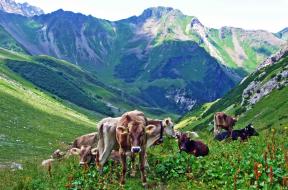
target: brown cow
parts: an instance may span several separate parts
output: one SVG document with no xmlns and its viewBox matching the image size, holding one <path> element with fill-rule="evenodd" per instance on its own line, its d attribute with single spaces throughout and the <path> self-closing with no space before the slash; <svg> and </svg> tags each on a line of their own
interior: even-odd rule
<svg viewBox="0 0 288 190">
<path fill-rule="evenodd" d="M 146 156 L 146 149 L 147 135 L 156 127 L 153 125 L 147 126 L 147 120 L 142 112 L 134 111 L 135 112 L 130 112 L 123 114 L 121 118 L 117 124 L 116 133 L 116 139 L 119 146 L 119 151 L 121 159 L 122 169 L 122 173 L 120 181 L 121 185 L 125 184 L 125 178 L 127 169 L 126 160 L 126 153 L 130 151 L 132 152 L 131 158 L 132 166 L 132 174 L 135 169 L 135 154 L 139 152 L 139 157 L 141 176 L 143 186 L 146 186 L 145 162 Z"/>
<path fill-rule="evenodd" d="M 221 132 L 221 129 L 224 129 L 228 131 L 229 133 L 229 135 L 230 137 L 234 126 L 237 121 L 237 119 L 233 117 L 229 116 L 223 112 L 216 112 L 214 115 L 214 136 L 215 136 Z"/>
<path fill-rule="evenodd" d="M 208 146 L 201 141 L 197 141 L 190 139 L 189 135 L 186 133 L 181 133 L 181 132 L 177 134 L 178 144 L 179 149 L 180 151 L 184 151 L 189 154 L 193 154 L 195 157 L 204 156 L 208 155 L 209 151 L 209 150 Z"/>
<path fill-rule="evenodd" d="M 117 142 L 116 141 L 116 130 L 117 122 L 120 121 L 121 117 L 113 118 L 108 117 L 110 118 L 105 118 L 100 121 L 97 126 L 99 134 L 98 148 L 99 152 L 99 161 L 97 164 L 98 168 L 101 172 L 103 166 L 107 161 L 112 150 L 117 150 L 118 152 L 119 147 Z M 174 125 L 171 119 L 167 118 L 163 120 L 148 119 L 147 122 L 148 124 L 152 124 L 156 125 L 155 131 L 150 133 L 152 135 L 148 135 L 146 148 L 148 148 L 154 144 L 158 144 L 159 142 L 163 141 L 163 135 L 166 134 L 166 135 L 174 137 L 175 135 L 174 129 Z M 126 112 L 126 114 L 142 117 L 144 117 L 144 113 L 137 110 L 133 110 L 135 111 Z M 146 159 L 145 167 L 149 166 L 147 161 Z M 132 177 L 134 174 L 134 172 L 132 172 Z"/>
<path fill-rule="evenodd" d="M 78 149 L 82 147 L 80 146 L 92 146 L 96 144 L 97 146 L 98 140 L 98 133 L 96 132 L 92 132 L 94 133 L 91 133 L 84 135 L 81 136 L 76 138 L 73 142 L 71 146 L 71 148 L 78 148 Z"/>
</svg>

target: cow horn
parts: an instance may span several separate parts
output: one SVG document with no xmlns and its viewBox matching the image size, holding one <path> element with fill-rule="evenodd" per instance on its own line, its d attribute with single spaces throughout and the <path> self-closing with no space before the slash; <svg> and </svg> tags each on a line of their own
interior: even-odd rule
<svg viewBox="0 0 288 190">
<path fill-rule="evenodd" d="M 70 152 L 74 155 L 79 155 L 80 153 L 80 149 L 78 148 L 74 148 L 70 149 Z"/>
<path fill-rule="evenodd" d="M 91 151 L 92 156 L 93 155 L 97 155 L 99 153 L 98 148 L 93 148 Z"/>
</svg>

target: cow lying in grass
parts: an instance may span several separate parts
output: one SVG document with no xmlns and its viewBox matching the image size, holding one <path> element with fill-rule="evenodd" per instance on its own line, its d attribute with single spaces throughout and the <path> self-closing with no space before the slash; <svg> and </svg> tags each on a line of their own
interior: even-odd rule
<svg viewBox="0 0 288 190">
<path fill-rule="evenodd" d="M 231 139 L 234 140 L 242 140 L 242 141 L 247 139 L 252 136 L 257 136 L 259 135 L 255 129 L 252 124 L 248 124 L 245 128 L 238 130 L 233 130 L 232 132 Z M 230 137 L 228 132 L 224 131 L 226 132 L 219 133 L 221 134 L 216 135 L 214 139 L 220 141 L 224 140 Z"/>
<path fill-rule="evenodd" d="M 193 140 L 189 137 L 187 133 L 184 133 L 178 132 L 176 136 L 177 136 L 178 142 L 178 146 L 180 151 L 185 151 L 186 153 L 193 154 L 195 157 L 204 156 L 208 155 L 209 151 L 209 149 L 207 145 L 200 141 Z"/>
</svg>

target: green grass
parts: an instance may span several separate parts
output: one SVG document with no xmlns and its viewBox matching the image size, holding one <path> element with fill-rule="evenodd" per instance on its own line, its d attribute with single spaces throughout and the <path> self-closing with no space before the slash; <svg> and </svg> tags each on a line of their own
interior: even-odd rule
<svg viewBox="0 0 288 190">
<path fill-rule="evenodd" d="M 232 142 L 217 142 L 213 140 L 211 134 L 203 133 L 200 134 L 202 140 L 208 144 L 210 152 L 207 157 L 196 158 L 183 152 L 179 153 L 178 146 L 174 139 L 165 139 L 164 144 L 151 148 L 148 152 L 148 160 L 150 167 L 147 173 L 148 183 L 148 189 L 219 189 L 230 189 L 236 187 L 238 189 L 256 189 L 261 188 L 269 190 L 281 188 L 283 177 L 288 175 L 287 160 L 284 159 L 284 155 L 288 150 L 287 138 L 288 133 L 287 128 L 271 132 L 271 130 L 262 131 L 258 137 L 252 137 L 249 141 L 245 142 L 236 141 Z M 105 166 L 103 175 L 100 176 L 93 165 L 87 169 L 79 167 L 77 158 L 70 158 L 63 161 L 55 162 L 52 168 L 52 177 L 49 176 L 47 171 L 39 166 L 40 161 L 36 159 L 33 163 L 29 162 L 25 163 L 24 170 L 15 171 L 3 170 L 0 173 L 0 188 L 11 189 L 117 189 L 123 189 L 119 184 L 119 178 L 121 169 L 121 165 L 115 166 L 110 162 Z M 142 189 L 140 174 L 139 170 L 136 177 L 130 177 L 128 168 L 127 180 L 124 189 Z M 255 164 L 260 165 L 258 169 L 261 173 L 260 179 L 256 180 L 254 169 Z M 272 167 L 273 177 L 273 181 L 270 181 L 270 167 Z M 274 149 L 267 149 L 268 145 Z M 266 151 L 267 160 L 264 155 Z"/>
<path fill-rule="evenodd" d="M 63 104 L 44 93 L 30 86 L 14 80 L 3 74 L 0 74 L 0 106 L 1 110 L 0 121 L 0 132 L 2 136 L 0 144 L 0 151 L 6 154 L 1 154 L 0 161 L 3 162 L 7 162 L 16 161 L 21 162 L 25 160 L 49 154 L 56 148 L 60 146 L 63 142 L 67 143 L 73 140 L 77 136 L 88 132 L 95 131 L 96 117 L 92 120 L 85 115 L 73 109 L 67 104 Z"/>
</svg>

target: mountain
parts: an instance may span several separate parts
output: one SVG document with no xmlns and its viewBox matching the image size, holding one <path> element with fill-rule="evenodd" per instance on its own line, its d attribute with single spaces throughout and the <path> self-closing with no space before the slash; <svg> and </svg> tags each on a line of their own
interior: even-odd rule
<svg viewBox="0 0 288 190">
<path fill-rule="evenodd" d="M 32 16 L 44 14 L 44 11 L 41 9 L 37 7 L 29 5 L 28 3 L 17 3 L 13 0 L 0 0 L 0 10 L 5 11 L 3 12 L 13 13 L 29 17 L 33 17 Z"/>
<path fill-rule="evenodd" d="M 192 130 L 212 130 L 213 126 L 212 124 L 213 118 L 213 114 L 216 112 L 223 111 L 229 114 L 238 116 L 239 118 L 236 127 L 244 126 L 252 122 L 259 130 L 263 130 L 271 128 L 278 128 L 282 130 L 284 126 L 287 126 L 288 122 L 288 101 L 287 97 L 288 89 L 288 59 L 287 48 L 276 54 L 279 55 L 277 59 L 273 59 L 274 56 L 268 59 L 272 60 L 269 64 L 265 64 L 256 71 L 251 74 L 241 81 L 241 83 L 234 88 L 222 98 L 216 101 L 202 105 L 188 113 L 180 119 L 180 121 L 177 127 Z M 287 53 L 280 53 L 285 52 Z"/>
<path fill-rule="evenodd" d="M 178 114 L 184 113 L 197 105 L 220 98 L 249 72 L 253 71 L 260 62 L 281 48 L 285 41 L 268 32 L 260 30 L 254 31 L 247 31 L 239 28 L 225 27 L 218 30 L 206 27 L 195 17 L 184 15 L 180 10 L 164 7 L 147 8 L 141 15 L 113 22 L 76 13 L 59 10 L 52 13 L 35 16 L 30 18 L 4 12 L 0 13 L 0 25 L 14 40 L 22 49 L 33 55 L 47 55 L 66 60 L 79 66 L 85 70 L 94 73 L 101 82 L 109 86 L 117 86 L 118 89 L 142 100 L 147 107 L 157 108 Z"/>
<path fill-rule="evenodd" d="M 30 56 L 18 53 L 17 54 L 0 48 L 1 64 L 1 74 L 5 75 L 8 72 L 20 77 L 36 86 L 37 89 L 46 92 L 55 99 L 66 101 L 75 105 L 103 116 L 104 115 L 109 116 L 118 115 L 123 112 L 136 108 L 144 111 L 152 115 L 164 115 L 165 111 L 156 108 L 150 109 L 145 102 L 138 98 L 130 95 L 114 87 L 105 85 L 93 74 L 83 70 L 77 66 L 65 61 L 56 59 L 48 56 Z"/>
<path fill-rule="evenodd" d="M 288 41 L 288 27 L 285 28 L 277 33 L 276 34 L 278 37 L 284 40 Z"/>
</svg>

